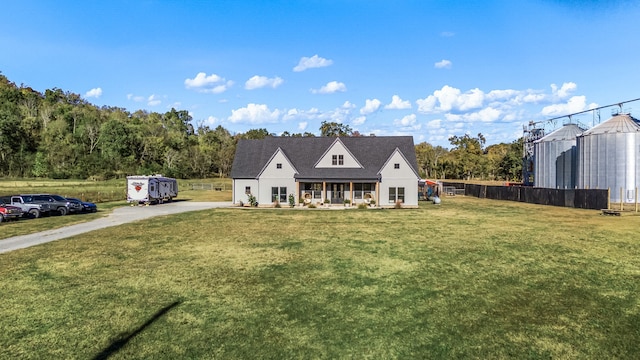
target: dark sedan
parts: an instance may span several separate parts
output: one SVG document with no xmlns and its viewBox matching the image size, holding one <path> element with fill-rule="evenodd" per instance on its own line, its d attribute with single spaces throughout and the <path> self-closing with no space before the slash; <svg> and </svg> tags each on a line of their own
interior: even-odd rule
<svg viewBox="0 0 640 360">
<path fill-rule="evenodd" d="M 89 202 L 86 202 L 76 198 L 65 198 L 71 203 L 73 203 L 78 205 L 81 206 L 81 212 L 97 212 L 97 205 L 93 203 Z"/>
</svg>

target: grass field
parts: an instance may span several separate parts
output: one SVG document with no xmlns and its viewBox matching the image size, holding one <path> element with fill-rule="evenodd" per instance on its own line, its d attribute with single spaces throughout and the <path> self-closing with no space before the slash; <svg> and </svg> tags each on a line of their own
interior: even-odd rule
<svg viewBox="0 0 640 360">
<path fill-rule="evenodd" d="M 39 179 L 23 180 L 5 180 L 0 180 L 0 196 L 16 194 L 44 193 L 57 194 L 68 197 L 74 197 L 98 203 L 98 213 L 88 214 L 72 214 L 65 216 L 54 216 L 35 219 L 19 219 L 21 221 L 5 222 L 0 225 L 0 241 L 5 238 L 33 233 L 89 221 L 109 214 L 114 207 L 127 205 L 126 200 L 126 180 L 122 179 L 117 180 L 99 181 L 71 180 L 43 180 Z M 179 180 L 179 200 L 200 201 L 231 201 L 231 179 L 198 179 L 196 180 Z M 208 184 L 222 187 L 224 191 L 206 190 L 192 190 L 192 184 Z"/>
<path fill-rule="evenodd" d="M 41 179 L 0 179 L 0 196 L 19 194 L 34 194 L 41 193 L 58 194 L 67 197 L 75 197 L 87 201 L 98 203 L 114 201 L 126 200 L 127 192 L 127 185 L 126 179 L 115 179 L 102 181 L 82 180 L 63 180 Z M 224 194 L 228 194 L 229 201 L 231 197 L 231 179 L 202 179 L 184 180 L 178 179 L 179 190 L 179 194 L 188 194 L 192 191 L 192 185 L 198 185 L 203 184 L 223 188 L 225 191 L 211 191 L 211 193 L 218 193 L 215 196 L 224 198 Z M 197 191 L 200 195 L 204 191 Z M 202 201 L 210 201 L 206 199 Z"/>
<path fill-rule="evenodd" d="M 144 358 L 165 359 L 188 358 L 260 359 L 303 358 L 512 358 L 521 359 L 578 358 L 583 359 L 636 358 L 640 351 L 640 246 L 637 235 L 640 217 L 607 217 L 591 211 L 458 197 L 444 199 L 442 206 L 424 204 L 418 209 L 386 210 L 358 210 L 222 209 L 177 215 L 93 232 L 82 236 L 0 255 L 0 286 L 3 295 L 0 310 L 0 358 Z"/>
</svg>

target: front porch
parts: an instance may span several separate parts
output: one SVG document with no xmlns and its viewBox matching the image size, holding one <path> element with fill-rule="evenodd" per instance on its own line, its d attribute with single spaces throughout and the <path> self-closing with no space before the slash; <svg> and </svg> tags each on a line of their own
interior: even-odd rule
<svg viewBox="0 0 640 360">
<path fill-rule="evenodd" d="M 324 204 L 341 205 L 347 203 L 355 205 L 362 204 L 374 204 L 379 203 L 378 195 L 379 193 L 379 182 L 328 181 L 304 182 L 296 182 L 298 188 L 297 193 L 298 199 L 302 199 L 302 203 L 306 205 L 311 204 L 320 205 Z"/>
</svg>

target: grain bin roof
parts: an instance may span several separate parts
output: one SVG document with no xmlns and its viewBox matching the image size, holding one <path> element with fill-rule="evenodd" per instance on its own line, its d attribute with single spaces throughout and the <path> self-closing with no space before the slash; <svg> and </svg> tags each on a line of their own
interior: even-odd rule
<svg viewBox="0 0 640 360">
<path fill-rule="evenodd" d="M 607 120 L 584 132 L 582 135 L 595 135 L 600 134 L 623 133 L 633 133 L 640 132 L 640 125 L 638 125 L 638 121 L 632 117 L 628 114 L 618 114 Z"/>
<path fill-rule="evenodd" d="M 567 124 L 562 127 L 536 141 L 536 143 L 539 142 L 559 141 L 568 140 L 575 140 L 576 136 L 583 133 L 584 129 L 581 128 L 575 124 Z"/>
</svg>

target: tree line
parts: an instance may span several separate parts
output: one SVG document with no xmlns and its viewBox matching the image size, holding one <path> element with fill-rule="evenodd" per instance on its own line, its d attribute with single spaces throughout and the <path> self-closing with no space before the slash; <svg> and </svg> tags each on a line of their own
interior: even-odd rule
<svg viewBox="0 0 640 360">
<path fill-rule="evenodd" d="M 151 112 L 140 110 L 133 112 L 117 107 L 93 105 L 77 94 L 54 88 L 41 93 L 29 87 L 15 84 L 0 73 L 0 169 L 2 176 L 24 178 L 36 177 L 47 178 L 106 179 L 123 177 L 127 175 L 160 173 L 177 178 L 196 178 L 227 177 L 230 172 L 238 139 L 258 139 L 276 135 L 263 128 L 249 130 L 244 133 L 233 134 L 220 125 L 214 128 L 201 124 L 194 128 L 192 118 L 186 110 L 172 109 L 164 113 Z M 423 142 L 416 145 L 416 153 L 421 176 L 432 178 L 518 180 L 521 176 L 522 139 L 510 144 L 498 144 L 485 147 L 485 140 L 481 133 L 477 137 L 463 136 L 450 137 L 451 149 Z M 321 136 L 361 136 L 358 132 L 341 123 L 323 121 L 319 129 Z M 279 136 L 316 136 L 312 133 L 290 133 L 286 131 Z"/>
</svg>

